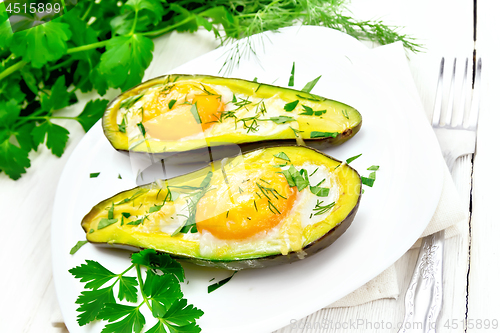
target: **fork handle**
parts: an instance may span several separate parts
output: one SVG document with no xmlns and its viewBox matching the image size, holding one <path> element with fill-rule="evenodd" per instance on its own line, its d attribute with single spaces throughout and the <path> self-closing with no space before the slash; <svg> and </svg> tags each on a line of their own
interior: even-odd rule
<svg viewBox="0 0 500 333">
<path fill-rule="evenodd" d="M 444 230 L 423 238 L 418 258 L 416 267 L 405 296 L 405 319 L 398 333 L 422 332 L 427 333 L 435 333 L 437 320 L 442 306 L 443 290 L 442 272 L 443 268 Z"/>
</svg>

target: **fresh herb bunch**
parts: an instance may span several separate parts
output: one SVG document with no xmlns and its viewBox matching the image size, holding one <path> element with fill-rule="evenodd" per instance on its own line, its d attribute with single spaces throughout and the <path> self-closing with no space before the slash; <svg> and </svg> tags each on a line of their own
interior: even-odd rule
<svg viewBox="0 0 500 333">
<path fill-rule="evenodd" d="M 153 38 L 173 31 L 184 32 L 193 32 L 202 27 L 213 32 L 223 44 L 242 39 L 243 43 L 235 43 L 225 65 L 230 71 L 246 53 L 253 51 L 253 46 L 247 38 L 254 34 L 295 24 L 320 25 L 343 31 L 359 39 L 366 39 L 385 44 L 401 40 L 409 50 L 416 51 L 421 47 L 410 37 L 397 32 L 398 28 L 385 25 L 378 21 L 358 21 L 344 14 L 345 6 L 343 0 L 278 0 L 272 1 L 236 0 L 231 2 L 223 0 L 147 0 L 107 1 L 81 0 L 74 9 L 51 21 L 27 30 L 12 33 L 4 4 L 0 2 L 0 170 L 13 179 L 18 179 L 30 166 L 29 151 L 36 150 L 43 143 L 57 156 L 63 155 L 69 136 L 69 131 L 56 123 L 58 119 L 72 119 L 78 121 L 86 132 L 101 117 L 108 100 L 98 99 L 88 102 L 81 114 L 71 117 L 58 115 L 58 111 L 77 102 L 76 91 L 84 93 L 95 89 L 102 97 L 110 88 L 125 90 L 140 83 L 146 69 L 152 60 Z"/>
<path fill-rule="evenodd" d="M 119 274 L 115 274 L 95 261 L 87 260 L 85 264 L 72 268 L 69 272 L 86 285 L 76 301 L 81 306 L 76 310 L 79 312 L 78 323 L 82 326 L 100 319 L 108 321 L 101 333 L 140 333 L 147 322 L 140 310 L 145 304 L 158 322 L 145 333 L 176 333 L 180 332 L 191 333 L 197 333 L 201 332 L 200 326 L 196 325 L 196 320 L 202 316 L 203 312 L 192 305 L 188 305 L 181 290 L 180 283 L 184 281 L 184 271 L 181 265 L 167 254 L 161 254 L 151 249 L 132 254 L 132 265 Z M 119 300 L 128 302 L 128 304 L 117 303 L 115 296 L 115 287 L 118 283 L 118 291 L 117 295 Z M 146 268 L 146 277 L 143 281 L 143 274 L 140 267 Z M 135 272 L 135 276 L 124 276 L 129 272 Z"/>
</svg>

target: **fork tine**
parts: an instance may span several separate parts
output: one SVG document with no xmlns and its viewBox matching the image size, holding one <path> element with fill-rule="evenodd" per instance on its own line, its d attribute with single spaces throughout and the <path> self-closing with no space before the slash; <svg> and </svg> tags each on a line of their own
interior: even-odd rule
<svg viewBox="0 0 500 333">
<path fill-rule="evenodd" d="M 480 94 L 481 78 L 482 64 L 482 60 L 483 59 L 479 58 L 476 68 L 476 72 L 472 97 L 470 114 L 469 117 L 469 123 L 468 128 L 474 130 L 477 128 L 479 112 L 479 104 Z"/>
<path fill-rule="evenodd" d="M 441 110 L 442 104 L 442 96 L 443 98 L 442 90 L 443 86 L 444 64 L 444 56 L 441 60 L 440 66 L 440 70 L 438 80 L 436 91 L 433 114 L 432 119 L 432 126 L 438 126 L 440 121 Z"/>
<path fill-rule="evenodd" d="M 454 99 L 455 91 L 455 86 L 456 68 L 457 58 L 454 58 L 452 73 L 452 75 L 449 90 L 447 108 L 445 115 L 444 125 L 446 126 L 450 126 L 452 118 L 455 98 Z"/>
<path fill-rule="evenodd" d="M 465 108 L 467 96 L 466 92 L 467 86 L 468 74 L 469 70 L 468 63 L 468 58 L 466 58 L 465 61 L 465 68 L 462 83 L 459 104 L 456 117 L 457 117 L 458 122 L 458 126 L 459 126 L 463 127 L 465 118 Z"/>
</svg>

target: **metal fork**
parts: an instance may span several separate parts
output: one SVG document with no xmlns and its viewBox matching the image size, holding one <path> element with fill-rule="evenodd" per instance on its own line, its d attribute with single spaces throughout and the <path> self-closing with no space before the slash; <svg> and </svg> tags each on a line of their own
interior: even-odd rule
<svg viewBox="0 0 500 333">
<path fill-rule="evenodd" d="M 447 110 L 443 106 L 443 94 L 444 58 L 442 58 L 440 68 L 432 121 L 432 126 L 438 139 L 446 163 L 451 173 L 457 158 L 464 155 L 475 153 L 476 138 L 479 110 L 479 100 L 482 64 L 481 58 L 477 61 L 469 117 L 469 121 L 465 122 L 465 111 L 467 82 L 469 67 L 467 58 L 465 62 L 465 72 L 463 78 L 458 108 L 454 105 L 455 95 L 456 57 L 453 63 L 453 70 L 449 93 Z M 444 229 L 422 239 L 422 243 L 414 272 L 405 296 L 405 318 L 401 328 L 397 333 L 422 332 L 429 333 L 436 332 L 436 325 L 443 301 L 443 265 Z M 452 125 L 453 114 L 458 120 L 459 124 L 455 126 Z"/>
</svg>

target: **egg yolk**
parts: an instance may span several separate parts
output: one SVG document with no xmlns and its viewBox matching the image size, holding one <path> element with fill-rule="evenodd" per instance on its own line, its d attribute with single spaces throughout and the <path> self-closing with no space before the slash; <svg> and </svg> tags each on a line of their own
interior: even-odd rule
<svg viewBox="0 0 500 333">
<path fill-rule="evenodd" d="M 221 96 L 216 93 L 213 89 L 200 85 L 200 83 L 180 82 L 165 91 L 158 91 L 153 99 L 143 105 L 143 124 L 149 136 L 162 140 L 176 140 L 203 132 L 213 125 L 213 122 L 218 120 L 219 115 L 224 109 L 224 104 L 221 100 Z M 169 103 L 173 103 L 173 105 L 169 109 Z"/>
<path fill-rule="evenodd" d="M 278 225 L 286 217 L 293 207 L 297 196 L 296 187 L 291 188 L 283 175 L 276 173 L 276 169 L 263 167 L 262 165 L 253 165 L 254 172 L 248 172 L 248 178 L 241 180 L 241 176 L 232 175 L 228 171 L 225 179 L 220 177 L 216 189 L 207 192 L 198 203 L 196 215 L 197 228 L 199 232 L 209 232 L 217 238 L 228 240 L 240 240 L 248 238 L 265 231 L 269 231 Z"/>
</svg>

